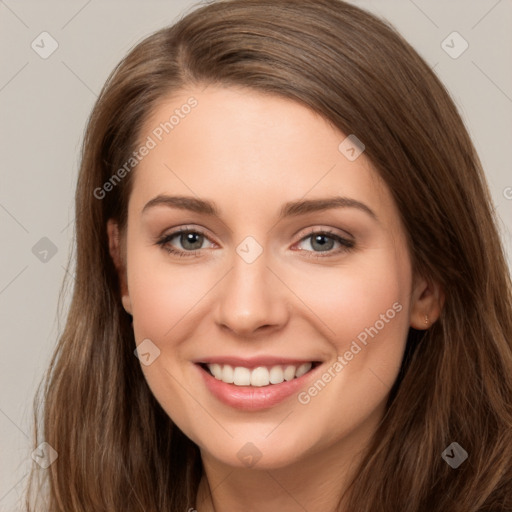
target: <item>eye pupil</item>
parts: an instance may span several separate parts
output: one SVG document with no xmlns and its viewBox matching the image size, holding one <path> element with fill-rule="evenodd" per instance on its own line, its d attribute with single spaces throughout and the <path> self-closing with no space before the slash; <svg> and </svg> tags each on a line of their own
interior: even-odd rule
<svg viewBox="0 0 512 512">
<path fill-rule="evenodd" d="M 326 235 L 322 234 L 318 234 L 314 236 L 312 246 L 313 248 L 315 244 L 319 244 L 320 250 L 323 251 L 332 249 L 334 242 L 334 240 L 330 237 Z"/>
<path fill-rule="evenodd" d="M 186 248 L 193 250 L 201 248 L 202 242 L 202 235 L 199 233 L 187 232 L 189 233 L 182 233 L 181 235 L 181 239 L 180 241 L 183 247 Z M 197 239 L 199 236 L 199 245 L 196 247 L 187 247 L 188 242 L 189 243 L 193 245 L 195 243 L 197 244 L 198 240 Z"/>
</svg>

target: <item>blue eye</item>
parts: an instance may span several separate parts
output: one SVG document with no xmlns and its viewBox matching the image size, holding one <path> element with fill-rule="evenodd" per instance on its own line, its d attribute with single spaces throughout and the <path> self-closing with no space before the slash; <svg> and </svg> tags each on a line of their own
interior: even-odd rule
<svg viewBox="0 0 512 512">
<path fill-rule="evenodd" d="M 197 256 L 202 246 L 205 239 L 207 239 L 206 235 L 198 231 L 185 229 L 180 229 L 158 240 L 157 244 L 160 245 L 169 253 L 177 255 L 181 257 Z M 181 245 L 185 250 L 176 249 L 169 243 L 177 237 Z"/>
<path fill-rule="evenodd" d="M 355 247 L 355 242 L 351 240 L 346 239 L 327 230 L 321 231 L 314 231 L 301 239 L 300 243 L 310 240 L 309 244 L 313 251 L 307 250 L 305 252 L 314 253 L 307 256 L 309 257 L 326 257 L 336 255 L 340 253 L 349 251 Z M 337 242 L 340 247 L 333 251 L 333 247 Z"/>
<path fill-rule="evenodd" d="M 200 255 L 205 240 L 209 240 L 207 236 L 200 231 L 188 229 L 180 229 L 163 237 L 156 242 L 160 246 L 170 254 L 176 255 L 180 257 L 196 257 Z M 320 231 L 313 231 L 299 241 L 299 244 L 304 242 L 310 240 L 309 244 L 312 250 L 300 249 L 303 252 L 308 253 L 307 257 L 319 258 L 332 256 L 352 250 L 355 246 L 355 242 L 344 238 L 328 230 L 322 230 Z M 182 249 L 177 248 L 170 242 L 177 238 Z M 338 248 L 333 251 L 334 244 L 339 244 Z"/>
</svg>

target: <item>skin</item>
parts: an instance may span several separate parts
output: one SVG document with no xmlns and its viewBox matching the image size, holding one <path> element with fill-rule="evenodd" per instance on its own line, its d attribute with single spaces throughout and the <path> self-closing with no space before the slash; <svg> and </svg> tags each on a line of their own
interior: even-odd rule
<svg viewBox="0 0 512 512">
<path fill-rule="evenodd" d="M 337 148 L 346 136 L 314 112 L 290 100 L 245 89 L 208 86 L 203 90 L 192 88 L 162 100 L 144 125 L 141 142 L 193 94 L 199 104 L 137 165 L 128 210 L 127 232 L 120 234 L 114 221 L 107 222 L 111 254 L 120 274 L 123 306 L 132 315 L 136 343 L 149 338 L 161 351 L 154 363 L 140 366 L 155 397 L 179 428 L 200 447 L 205 473 L 198 492 L 198 512 L 247 510 L 320 511 L 333 510 L 385 411 L 385 403 L 400 366 L 410 325 L 423 330 L 438 318 L 444 297 L 438 285 L 413 274 L 403 227 L 390 192 L 364 154 L 350 162 Z M 207 390 L 193 361 L 207 356 L 228 355 L 243 357 L 266 354 L 321 361 L 327 371 L 364 329 L 371 326 L 397 302 L 403 308 L 308 404 L 299 403 L 296 393 L 276 406 L 262 411 L 240 411 L 222 403 Z M 332 197 L 339 194 L 363 202 L 376 214 L 378 221 L 360 209 L 347 207 L 309 213 L 277 221 L 281 206 L 288 201 Z M 220 218 L 161 205 L 142 213 L 143 206 L 158 194 L 185 195 L 214 201 L 220 209 Z M 200 229 L 207 235 L 196 243 L 198 256 L 181 257 L 170 254 L 155 241 L 181 227 Z M 327 257 L 309 234 L 327 229 L 356 243 L 350 251 L 338 251 L 340 244 L 328 237 Z M 263 247 L 263 253 L 249 265 L 235 249 L 249 235 Z M 249 468 L 236 454 L 249 441 L 261 452 L 261 459 Z M 184 252 L 191 249 L 177 235 L 169 245 Z"/>
</svg>

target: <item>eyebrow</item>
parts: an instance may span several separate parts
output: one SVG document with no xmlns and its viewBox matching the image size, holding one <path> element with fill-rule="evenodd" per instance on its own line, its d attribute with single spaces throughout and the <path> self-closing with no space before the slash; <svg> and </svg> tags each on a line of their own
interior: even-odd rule
<svg viewBox="0 0 512 512">
<path fill-rule="evenodd" d="M 375 220 L 379 221 L 374 211 L 365 204 L 361 202 L 351 198 L 339 196 L 334 196 L 336 197 L 293 201 L 285 203 L 281 209 L 279 216 L 279 220 L 283 219 L 287 217 L 292 217 L 335 208 L 355 208 L 366 213 Z M 142 214 L 157 206 L 165 206 L 194 212 L 211 216 L 220 217 L 220 211 L 215 202 L 188 196 L 180 196 L 158 195 L 146 203 L 142 210 Z"/>
</svg>

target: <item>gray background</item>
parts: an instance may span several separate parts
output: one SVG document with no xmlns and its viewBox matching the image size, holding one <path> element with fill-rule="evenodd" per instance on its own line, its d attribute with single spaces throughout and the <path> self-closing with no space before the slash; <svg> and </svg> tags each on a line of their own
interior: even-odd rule
<svg viewBox="0 0 512 512">
<path fill-rule="evenodd" d="M 189 0 L 47 2 L 0 0 L 0 36 L 2 63 L 0 70 L 0 170 L 0 226 L 3 245 L 0 275 L 1 352 L 0 357 L 0 511 L 14 511 L 24 487 L 31 459 L 32 399 L 62 327 L 71 290 L 66 293 L 62 311 L 58 311 L 57 300 L 73 238 L 73 196 L 77 173 L 79 149 L 87 117 L 108 74 L 133 45 L 153 31 L 171 23 L 197 3 Z M 486 171 L 496 210 L 502 221 L 500 228 L 510 263 L 512 256 L 512 0 L 451 1 L 403 0 L 352 1 L 390 20 L 435 70 L 452 94 L 478 150 Z M 51 41 L 40 33 L 47 31 L 58 44 L 57 50 L 45 60 L 31 47 L 33 40 L 39 51 L 48 51 Z M 457 58 L 452 57 L 463 49 L 464 41 L 457 36 L 450 36 L 456 30 L 470 46 Z"/>
</svg>

